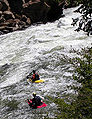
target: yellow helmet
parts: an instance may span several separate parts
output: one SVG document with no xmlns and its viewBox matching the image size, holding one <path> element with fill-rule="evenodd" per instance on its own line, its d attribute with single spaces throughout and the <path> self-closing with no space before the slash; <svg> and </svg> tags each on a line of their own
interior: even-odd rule
<svg viewBox="0 0 92 119">
<path fill-rule="evenodd" d="M 33 92 L 33 96 L 36 96 L 36 94 L 37 93 Z"/>
</svg>

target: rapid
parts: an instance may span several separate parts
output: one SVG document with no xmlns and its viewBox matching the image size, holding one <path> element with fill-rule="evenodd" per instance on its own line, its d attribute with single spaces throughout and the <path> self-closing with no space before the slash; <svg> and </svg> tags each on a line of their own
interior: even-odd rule
<svg viewBox="0 0 92 119">
<path fill-rule="evenodd" d="M 58 20 L 52 23 L 33 25 L 26 29 L 21 31 L 17 31 L 3 35 L 0 36 L 0 119 L 44 119 L 44 117 L 48 115 L 50 118 L 54 118 L 55 114 L 54 113 L 57 109 L 56 105 L 49 100 L 48 96 L 57 97 L 62 97 L 63 94 L 69 94 L 74 93 L 74 91 L 66 87 L 77 83 L 72 80 L 71 75 L 72 77 L 72 72 L 67 71 L 67 67 L 69 70 L 69 64 L 65 63 L 63 60 L 63 56 L 66 55 L 70 57 L 74 57 L 72 56 L 76 54 L 70 53 L 70 51 L 72 48 L 76 49 L 80 49 L 92 45 L 92 36 L 87 36 L 83 31 L 77 32 L 73 30 L 75 30 L 77 26 L 73 26 L 71 25 L 72 21 L 72 18 L 76 18 L 81 15 L 78 13 L 74 13 L 73 11 L 78 7 L 74 8 L 65 9 L 64 11 L 65 17 L 61 18 Z M 44 98 L 44 101 L 48 106 L 44 108 L 31 110 L 25 100 L 32 97 L 32 92 L 36 92 L 36 93 Z M 44 83 L 34 84 L 29 84 L 26 79 L 26 77 L 33 69 L 37 70 L 39 72 L 41 79 L 44 79 L 45 81 Z M 12 101 L 18 102 L 18 105 L 16 103 L 13 108 L 10 102 L 14 102 Z M 70 66 L 70 70 L 72 70 L 71 68 Z M 15 108 L 17 106 L 16 105 L 19 107 Z"/>
</svg>

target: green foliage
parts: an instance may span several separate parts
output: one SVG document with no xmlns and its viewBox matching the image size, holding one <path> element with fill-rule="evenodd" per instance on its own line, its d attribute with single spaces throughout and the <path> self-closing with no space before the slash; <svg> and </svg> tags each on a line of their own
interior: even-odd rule
<svg viewBox="0 0 92 119">
<path fill-rule="evenodd" d="M 69 6 L 67 7 L 71 7 L 79 5 L 79 4 L 83 4 L 87 6 L 91 6 L 92 8 L 92 0 L 43 0 L 46 2 L 51 5 L 53 2 L 59 3 L 62 2 L 66 1 L 67 5 Z"/>
<path fill-rule="evenodd" d="M 76 108 L 75 107 L 76 115 L 78 115 L 76 114 L 81 115 L 81 117 L 85 117 L 87 119 L 91 119 L 92 117 L 92 89 L 91 89 L 88 87 L 82 87 L 82 88 L 79 92 L 78 98 L 77 99 L 75 103 L 73 104 Z"/>
<path fill-rule="evenodd" d="M 81 57 L 76 57 L 72 59 L 69 59 L 70 62 L 73 66 L 75 70 L 74 71 L 73 77 L 75 81 L 76 80 L 83 85 L 79 88 L 78 89 L 78 94 L 77 98 L 73 100 L 71 104 L 71 101 L 70 104 L 64 103 L 66 102 L 62 99 L 51 99 L 50 97 L 50 101 L 51 100 L 58 105 L 58 109 L 59 113 L 57 113 L 57 119 L 92 119 L 92 47 L 90 48 L 85 48 L 81 50 L 83 51 L 76 51 L 76 53 Z"/>
<path fill-rule="evenodd" d="M 87 6 L 92 6 L 92 1 L 90 0 L 43 0 L 50 5 L 54 4 L 53 3 L 53 2 L 58 3 L 66 1 L 66 4 L 69 6 L 67 7 L 72 7 L 76 6 L 80 4 L 83 4 Z"/>
<path fill-rule="evenodd" d="M 80 54 L 81 58 L 75 58 L 72 60 L 76 63 L 73 63 L 73 65 L 75 68 L 76 74 L 77 72 L 76 80 L 82 84 L 82 86 L 80 90 L 79 89 L 79 94 L 75 103 L 74 103 L 76 114 L 81 115 L 82 118 L 91 119 L 92 117 L 92 111 L 91 113 L 92 109 L 92 46 L 91 48 L 83 49 L 82 50 L 82 51 L 77 54 Z"/>
<path fill-rule="evenodd" d="M 75 67 L 75 72 L 77 73 L 77 77 L 76 75 L 74 79 L 76 79 L 76 80 L 84 85 L 85 85 L 89 84 L 89 86 L 92 80 L 92 48 L 87 48 L 87 50 L 85 49 L 83 49 L 83 51 L 76 53 L 78 54 L 82 57 L 81 58 L 77 58 L 79 57 L 73 59 L 73 61 L 71 58 L 71 61 L 74 67 Z"/>
<path fill-rule="evenodd" d="M 49 97 L 50 100 L 56 104 L 57 104 L 58 110 L 58 112 L 56 112 L 57 116 L 57 119 L 74 119 L 72 118 L 74 113 L 75 113 L 74 107 L 72 105 L 65 103 L 64 99 L 58 99 L 60 98 L 56 99 L 58 98 L 52 99 L 54 98 Z"/>
</svg>

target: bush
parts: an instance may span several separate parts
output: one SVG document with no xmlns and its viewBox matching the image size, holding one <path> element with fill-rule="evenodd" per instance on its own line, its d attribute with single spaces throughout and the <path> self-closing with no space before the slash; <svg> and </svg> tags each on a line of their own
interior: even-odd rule
<svg viewBox="0 0 92 119">
<path fill-rule="evenodd" d="M 66 102 L 62 99 L 53 99 L 49 98 L 54 101 L 53 102 L 57 104 L 58 106 L 59 113 L 57 115 L 57 119 L 92 119 L 92 48 L 83 48 L 85 49 L 81 49 L 83 50 L 79 52 L 77 50 L 76 52 L 79 56 L 80 54 L 80 58 L 76 57 L 72 59 L 69 59 L 69 61 L 73 66 L 75 70 L 74 71 L 73 76 L 74 80 L 78 80 L 76 81 L 82 84 L 83 85 L 79 88 L 78 89 L 78 95 L 75 101 L 75 98 L 74 101 L 70 102 L 70 104 L 68 103 L 64 103 Z"/>
</svg>

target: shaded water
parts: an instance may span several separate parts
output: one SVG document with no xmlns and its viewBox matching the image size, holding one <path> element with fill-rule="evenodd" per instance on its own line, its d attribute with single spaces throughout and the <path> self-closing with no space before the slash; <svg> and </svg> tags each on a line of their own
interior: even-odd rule
<svg viewBox="0 0 92 119">
<path fill-rule="evenodd" d="M 72 48 L 79 49 L 82 47 L 90 46 L 92 42 L 92 36 L 88 36 L 83 32 L 82 31 L 78 33 L 74 31 L 75 27 L 71 26 L 72 20 L 72 18 L 77 18 L 75 17 L 80 16 L 80 14 L 74 13 L 72 12 L 77 8 L 70 8 L 72 9 L 67 9 L 63 12 L 65 13 L 65 17 L 61 18 L 53 23 L 49 23 L 36 26 L 32 26 L 27 29 L 22 31 L 18 31 L 4 35 L 0 36 L 0 115 L 1 119 L 39 119 L 43 118 L 48 115 L 50 118 L 54 118 L 55 116 L 54 112 L 57 110 L 55 104 L 50 102 L 50 101 L 47 96 L 58 97 L 62 97 L 63 94 L 69 93 L 73 93 L 73 90 L 67 88 L 67 85 L 68 86 L 73 84 L 77 82 L 72 81 L 71 74 L 72 76 L 71 70 L 72 70 L 70 66 L 63 59 L 63 55 L 67 55 L 72 58 L 75 54 L 68 52 Z M 32 94 L 33 90 L 34 91 L 39 95 L 43 97 L 44 97 L 44 102 L 46 102 L 48 106 L 47 107 L 35 110 L 30 109 L 25 101 L 27 98 L 31 98 Z M 38 71 L 39 71 L 40 77 L 46 81 L 44 83 L 36 84 L 28 84 L 26 80 L 26 76 L 34 69 Z"/>
</svg>

